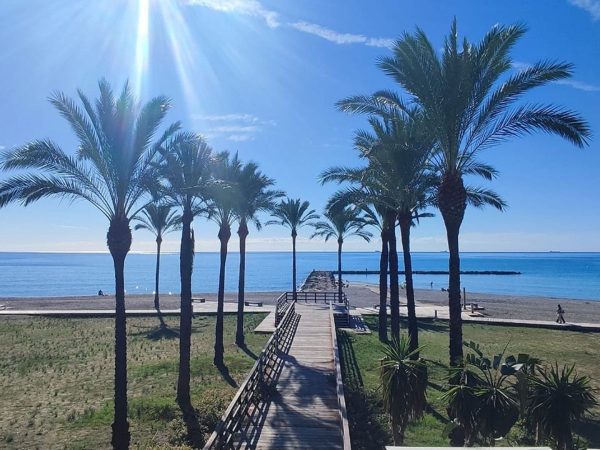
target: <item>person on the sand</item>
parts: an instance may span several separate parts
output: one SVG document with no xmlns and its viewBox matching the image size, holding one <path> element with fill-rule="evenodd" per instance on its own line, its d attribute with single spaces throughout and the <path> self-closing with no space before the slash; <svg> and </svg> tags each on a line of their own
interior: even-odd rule
<svg viewBox="0 0 600 450">
<path fill-rule="evenodd" d="M 566 323 L 564 318 L 564 314 L 565 312 L 562 308 L 560 304 L 558 304 L 557 311 L 557 317 L 556 322 L 560 324 L 562 324 Z"/>
<path fill-rule="evenodd" d="M 103 296 L 105 295 L 102 290 L 99 290 L 98 292 L 98 296 Z"/>
</svg>

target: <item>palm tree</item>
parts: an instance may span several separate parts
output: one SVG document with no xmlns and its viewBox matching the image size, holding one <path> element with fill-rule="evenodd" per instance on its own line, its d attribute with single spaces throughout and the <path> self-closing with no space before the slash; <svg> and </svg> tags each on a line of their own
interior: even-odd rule
<svg viewBox="0 0 600 450">
<path fill-rule="evenodd" d="M 383 350 L 385 355 L 381 362 L 380 378 L 382 390 L 383 407 L 391 417 L 394 445 L 399 446 L 403 444 L 405 428 L 409 421 L 417 419 L 423 415 L 426 405 L 427 368 L 423 360 L 413 358 L 415 351 L 411 351 L 409 341 L 403 336 L 399 341 L 393 338 L 390 343 L 385 345 Z"/>
<path fill-rule="evenodd" d="M 179 229 L 181 225 L 181 218 L 177 212 L 173 210 L 173 206 L 168 204 L 154 203 L 150 203 L 143 209 L 139 215 L 133 218 L 139 222 L 135 226 L 135 230 L 145 229 L 151 232 L 156 238 L 157 249 L 155 279 L 155 283 L 154 306 L 158 313 L 162 325 L 165 326 L 160 314 L 159 295 L 159 281 L 160 265 L 161 245 L 163 240 L 163 236 L 171 232 Z"/>
<path fill-rule="evenodd" d="M 560 371 L 557 363 L 549 369 L 541 369 L 537 377 L 532 377 L 532 390 L 528 400 L 527 415 L 537 428 L 542 436 L 547 436 L 553 439 L 555 446 L 558 450 L 567 450 L 573 448 L 572 431 L 573 422 L 580 419 L 591 409 L 598 404 L 596 400 L 588 377 L 579 375 L 575 372 L 575 366 L 564 366 Z"/>
<path fill-rule="evenodd" d="M 184 132 L 180 132 L 165 143 L 160 150 L 162 158 L 159 169 L 167 184 L 165 195 L 182 209 L 181 221 L 180 268 L 181 292 L 179 343 L 179 368 L 177 388 L 177 401 L 185 412 L 191 412 L 190 381 L 190 366 L 192 322 L 193 309 L 192 304 L 192 279 L 194 256 L 194 232 L 192 226 L 193 219 L 204 211 L 208 192 L 212 182 L 212 178 L 210 170 L 212 161 L 212 150 L 202 138 L 194 134 Z"/>
<path fill-rule="evenodd" d="M 581 147 L 587 144 L 590 133 L 590 127 L 577 113 L 552 105 L 518 104 L 518 100 L 533 88 L 570 77 L 572 73 L 572 65 L 564 63 L 538 62 L 517 73 L 507 75 L 512 67 L 510 51 L 527 30 L 522 25 L 494 26 L 479 43 L 469 43 L 466 39 L 460 48 L 455 20 L 440 54 L 420 28 L 413 34 L 406 33 L 393 45 L 393 56 L 380 59 L 379 67 L 399 84 L 422 111 L 429 128 L 434 134 L 437 150 L 433 163 L 440 177 L 436 192 L 436 203 L 442 215 L 447 232 L 449 257 L 450 362 L 457 365 L 463 356 L 460 287 L 459 233 L 468 201 L 463 176 L 474 175 L 490 180 L 498 174 L 493 168 L 478 159 L 481 151 L 515 137 L 538 131 L 556 134 Z M 359 96 L 343 100 L 339 105 L 343 110 L 373 114 L 387 114 L 392 104 L 394 108 L 407 109 L 404 103 L 394 92 L 380 91 L 369 97 Z M 486 189 L 479 189 L 480 198 L 498 209 L 503 209 L 504 203 L 488 198 Z"/>
<path fill-rule="evenodd" d="M 346 207 L 334 207 L 327 210 L 323 215 L 328 221 L 319 221 L 312 224 L 315 230 L 311 238 L 319 237 L 323 237 L 326 242 L 331 238 L 336 238 L 338 246 L 338 301 L 342 302 L 342 248 L 345 238 L 352 236 L 357 236 L 369 242 L 373 234 L 363 229 L 371 223 L 361 214 L 362 210 L 358 208 Z"/>
<path fill-rule="evenodd" d="M 325 175 L 327 179 L 360 183 L 359 196 L 365 201 L 378 204 L 388 225 L 386 231 L 390 256 L 390 302 L 392 311 L 392 336 L 399 339 L 399 292 L 397 288 L 397 257 L 395 235 L 395 224 L 397 220 L 400 225 L 404 262 L 409 330 L 412 351 L 418 347 L 418 330 L 416 316 L 412 272 L 412 262 L 410 250 L 410 228 L 419 217 L 431 216 L 420 211 L 430 203 L 431 191 L 436 179 L 429 170 L 428 162 L 433 148 L 433 142 L 425 126 L 422 115 L 416 110 L 406 113 L 398 109 L 395 113 L 391 113 L 382 119 L 373 116 L 368 119 L 373 132 L 360 131 L 356 133 L 355 146 L 361 156 L 369 161 L 368 167 L 360 171 L 341 169 L 330 169 Z"/>
<path fill-rule="evenodd" d="M 220 260 L 217 313 L 216 320 L 214 354 L 214 366 L 223 367 L 224 346 L 223 342 L 224 300 L 226 261 L 228 249 L 228 243 L 231 236 L 231 227 L 236 218 L 236 213 L 235 209 L 238 201 L 239 191 L 238 181 L 243 167 L 236 153 L 231 159 L 228 152 L 219 153 L 213 166 L 213 174 L 217 182 L 211 190 L 211 198 L 209 218 L 219 226 L 218 236 L 220 243 Z"/>
<path fill-rule="evenodd" d="M 419 218 L 432 216 L 420 211 L 431 203 L 431 194 L 436 178 L 429 169 L 429 161 L 433 148 L 433 142 L 430 134 L 419 111 L 414 110 L 407 114 L 400 112 L 381 120 L 373 117 L 369 120 L 373 130 L 373 134 L 365 133 L 360 134 L 361 148 L 366 148 L 371 170 L 376 172 L 370 177 L 377 180 L 381 190 L 386 191 L 386 196 L 392 199 L 400 229 L 403 252 L 407 305 L 409 339 L 411 353 L 418 349 L 418 331 L 413 284 L 412 261 L 410 249 L 410 229 Z M 418 357 L 418 353 L 414 353 L 414 357 Z"/>
<path fill-rule="evenodd" d="M 319 219 L 319 215 L 312 209 L 309 210 L 310 205 L 308 201 L 302 201 L 299 199 L 286 198 L 273 208 L 272 216 L 277 218 L 266 223 L 269 224 L 278 224 L 287 227 L 291 230 L 293 255 L 292 256 L 292 270 L 293 298 L 295 302 L 297 298 L 296 263 L 296 240 L 298 228 L 310 224 L 311 220 Z"/>
<path fill-rule="evenodd" d="M 81 105 L 61 92 L 53 94 L 49 100 L 74 130 L 79 143 L 75 156 L 69 155 L 51 140 L 36 140 L 2 155 L 1 165 L 4 170 L 30 170 L 0 182 L 0 207 L 14 201 L 26 205 L 49 196 L 77 200 L 83 199 L 100 211 L 108 221 L 107 245 L 113 259 L 115 276 L 115 356 L 114 419 L 112 426 L 112 444 L 115 449 L 129 448 L 130 436 L 127 415 L 127 351 L 124 278 L 124 264 L 132 242 L 130 221 L 150 200 L 146 194 L 156 180 L 153 163 L 159 146 L 179 127 L 178 123 L 171 125 L 158 139 L 154 137 L 170 105 L 166 97 L 156 97 L 141 107 L 133 97 L 127 82 L 116 99 L 108 82 L 103 79 L 99 81 L 100 95 L 94 106 L 82 91 L 77 91 Z"/>
<path fill-rule="evenodd" d="M 379 271 L 379 297 L 380 301 L 379 305 L 378 322 L 378 335 L 380 342 L 387 342 L 387 278 L 389 261 L 388 252 L 388 226 L 385 222 L 385 210 L 374 204 L 372 209 L 367 204 L 359 206 L 363 209 L 365 215 L 374 227 L 379 231 L 381 239 L 381 244 Z"/>
<path fill-rule="evenodd" d="M 275 200 L 285 194 L 280 191 L 267 189 L 275 184 L 274 180 L 264 175 L 258 168 L 257 164 L 249 162 L 242 167 L 237 181 L 238 191 L 235 213 L 239 223 L 238 229 L 240 256 L 239 269 L 238 302 L 236 336 L 235 341 L 238 346 L 245 346 L 244 331 L 245 272 L 246 260 L 246 240 L 249 233 L 248 223 L 253 223 L 257 230 L 263 228 L 258 216 L 260 212 L 272 211 L 275 205 Z"/>
</svg>

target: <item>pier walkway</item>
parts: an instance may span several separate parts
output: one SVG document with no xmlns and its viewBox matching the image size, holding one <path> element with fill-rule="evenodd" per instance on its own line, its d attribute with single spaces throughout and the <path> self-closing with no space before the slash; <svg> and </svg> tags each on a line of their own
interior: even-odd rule
<svg viewBox="0 0 600 450">
<path fill-rule="evenodd" d="M 293 449 L 297 448 L 326 449 L 343 449 L 342 414 L 338 400 L 338 387 L 336 381 L 336 358 L 334 344 L 335 330 L 328 305 L 305 305 L 297 302 L 296 310 L 300 318 L 292 344 L 287 355 L 283 356 L 284 364 L 277 385 L 276 392 L 272 398 L 256 445 L 257 449 Z"/>
</svg>

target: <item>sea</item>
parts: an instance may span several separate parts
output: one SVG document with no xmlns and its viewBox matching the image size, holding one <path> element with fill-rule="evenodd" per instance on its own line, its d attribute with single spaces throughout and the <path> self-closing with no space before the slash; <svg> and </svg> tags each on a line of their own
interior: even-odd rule
<svg viewBox="0 0 600 450">
<path fill-rule="evenodd" d="M 462 275 L 462 286 L 471 292 L 527 296 L 537 296 L 600 301 L 600 253 L 461 253 L 461 269 L 479 271 L 519 271 L 521 275 Z M 0 297 L 33 297 L 95 295 L 100 289 L 109 294 L 114 291 L 114 276 L 111 256 L 106 253 L 0 253 Z M 291 253 L 279 252 L 249 252 L 247 256 L 246 291 L 283 291 L 291 289 Z M 153 294 L 156 255 L 134 253 L 127 256 L 125 278 L 127 294 Z M 219 253 L 196 252 L 192 287 L 195 292 L 216 292 L 218 281 Z M 299 285 L 312 270 L 337 270 L 337 256 L 336 252 L 298 252 L 297 257 Z M 165 295 L 177 295 L 179 291 L 179 254 L 166 252 L 161 259 L 160 291 Z M 344 252 L 342 268 L 355 271 L 378 270 L 380 253 L 376 252 Z M 448 270 L 448 254 L 444 252 L 434 253 L 414 252 L 412 267 L 416 270 Z M 229 253 L 226 267 L 226 291 L 237 291 L 239 253 Z M 447 288 L 447 275 L 414 275 L 416 288 L 437 289 Z M 347 281 L 378 283 L 378 275 L 344 275 Z M 400 267 L 402 270 L 402 259 L 400 254 Z"/>
</svg>

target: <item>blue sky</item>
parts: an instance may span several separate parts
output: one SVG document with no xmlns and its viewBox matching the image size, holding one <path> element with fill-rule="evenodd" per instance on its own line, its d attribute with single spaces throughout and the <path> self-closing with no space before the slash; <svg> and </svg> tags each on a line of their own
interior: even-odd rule
<svg viewBox="0 0 600 450">
<path fill-rule="evenodd" d="M 455 15 L 462 35 L 478 41 L 492 25 L 524 22 L 530 29 L 514 51 L 515 70 L 540 59 L 565 60 L 575 64 L 575 77 L 564 83 L 551 85 L 532 93 L 526 101 L 556 103 L 576 110 L 590 122 L 595 135 L 589 148 L 580 151 L 559 138 L 537 134 L 489 150 L 481 156 L 501 171 L 500 178 L 487 185 L 502 194 L 510 206 L 506 212 L 468 209 L 462 230 L 461 245 L 464 251 L 600 251 L 600 158 L 598 134 L 600 129 L 600 0 L 439 1 L 273 0 L 109 0 L 97 1 L 59 0 L 3 0 L 0 4 L 0 84 L 3 88 L 0 104 L 0 146 L 10 148 L 36 138 L 50 137 L 70 152 L 76 147 L 70 130 L 46 99 L 56 89 L 73 96 L 77 87 L 95 97 L 98 79 L 105 76 L 117 89 L 128 78 L 143 100 L 164 93 L 174 104 L 167 121 L 182 120 L 186 128 L 204 134 L 215 149 L 237 151 L 244 160 L 253 159 L 291 196 L 308 199 L 319 212 L 336 186 L 319 186 L 316 176 L 330 165 L 359 163 L 351 146 L 353 130 L 365 126 L 365 118 L 348 116 L 335 110 L 334 103 L 345 96 L 397 87 L 375 67 L 376 58 L 390 54 L 389 44 L 405 30 L 424 29 L 435 45 L 440 45 Z M 25 208 L 13 205 L 0 211 L 0 251 L 105 251 L 106 222 L 101 215 L 83 203 L 68 204 L 49 199 Z M 443 223 L 438 215 L 415 228 L 413 248 L 418 251 L 446 250 Z M 286 230 L 269 226 L 259 233 L 251 230 L 249 250 L 288 250 L 291 244 Z M 218 251 L 215 227 L 200 220 L 196 223 L 198 251 Z M 303 230 L 299 250 L 335 249 L 335 244 L 308 241 L 309 230 Z M 154 242 L 149 234 L 135 232 L 133 251 L 152 251 Z M 370 250 L 379 244 L 348 241 L 347 250 Z M 168 236 L 164 249 L 177 251 L 177 235 Z"/>
</svg>

